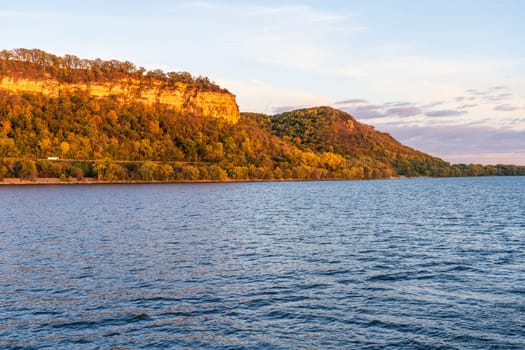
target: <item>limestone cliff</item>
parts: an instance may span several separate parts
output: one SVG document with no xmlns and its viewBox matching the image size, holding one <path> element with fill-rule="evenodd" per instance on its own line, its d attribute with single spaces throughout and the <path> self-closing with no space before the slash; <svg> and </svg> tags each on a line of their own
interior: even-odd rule
<svg viewBox="0 0 525 350">
<path fill-rule="evenodd" d="M 233 123 L 237 122 L 240 116 L 239 110 L 234 95 L 228 92 L 218 91 L 200 90 L 194 86 L 179 82 L 170 86 L 161 82 L 147 84 L 134 80 L 124 79 L 117 82 L 105 83 L 66 83 L 51 79 L 42 80 L 16 79 L 4 76 L 0 81 L 0 88 L 11 91 L 20 92 L 36 92 L 56 96 L 62 90 L 67 89 L 73 91 L 78 89 L 94 96 L 101 97 L 114 96 L 124 102 L 136 101 L 151 104 L 162 104 L 182 112 L 199 115 L 221 118 Z"/>
<path fill-rule="evenodd" d="M 139 102 L 155 105 L 160 104 L 184 113 L 210 117 L 222 118 L 233 123 L 239 121 L 240 115 L 234 95 L 202 76 L 196 77 L 187 72 L 165 72 L 158 70 L 149 71 L 128 61 L 123 62 L 115 60 L 106 61 L 99 59 L 92 60 L 79 58 L 72 55 L 58 56 L 36 49 L 0 50 L 0 89 L 18 92 L 36 92 L 56 96 L 63 90 L 80 91 L 99 97 L 111 96 L 122 102 Z"/>
</svg>

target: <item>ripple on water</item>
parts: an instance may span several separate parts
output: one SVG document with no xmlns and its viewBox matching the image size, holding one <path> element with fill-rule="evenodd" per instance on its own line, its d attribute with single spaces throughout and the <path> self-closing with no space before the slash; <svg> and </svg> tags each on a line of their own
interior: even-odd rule
<svg viewBox="0 0 525 350">
<path fill-rule="evenodd" d="M 339 348 L 476 349 L 483 348 L 522 349 L 525 337 L 525 204 L 525 178 L 475 178 L 471 179 L 426 179 L 389 181 L 122 186 L 0 188 L 0 293 L 0 348 L 72 348 L 93 349 L 178 348 L 253 349 Z"/>
</svg>

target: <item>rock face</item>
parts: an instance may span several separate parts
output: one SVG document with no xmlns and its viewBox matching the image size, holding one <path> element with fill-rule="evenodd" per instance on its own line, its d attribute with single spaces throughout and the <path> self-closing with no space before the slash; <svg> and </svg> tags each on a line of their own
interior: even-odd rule
<svg viewBox="0 0 525 350">
<path fill-rule="evenodd" d="M 154 105 L 160 104 L 181 112 L 209 117 L 222 118 L 232 123 L 236 123 L 240 117 L 239 109 L 233 94 L 223 91 L 217 91 L 201 90 L 192 85 L 180 82 L 170 85 L 159 82 L 146 84 L 130 79 L 123 79 L 117 82 L 105 83 L 94 82 L 89 84 L 71 83 L 66 83 L 51 79 L 40 80 L 20 79 L 14 79 L 10 77 L 0 77 L 0 89 L 18 92 L 34 92 L 57 96 L 64 89 L 72 91 L 79 90 L 91 95 L 99 97 L 114 96 L 123 102 L 129 102 L 136 101 Z"/>
</svg>

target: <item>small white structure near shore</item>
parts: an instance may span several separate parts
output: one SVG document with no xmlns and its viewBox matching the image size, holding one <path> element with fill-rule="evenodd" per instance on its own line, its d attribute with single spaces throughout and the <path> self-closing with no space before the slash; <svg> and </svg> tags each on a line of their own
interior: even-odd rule
<svg viewBox="0 0 525 350">
<path fill-rule="evenodd" d="M 61 158 L 57 157 L 53 156 L 54 157 L 47 157 L 47 160 L 58 160 Z"/>
</svg>

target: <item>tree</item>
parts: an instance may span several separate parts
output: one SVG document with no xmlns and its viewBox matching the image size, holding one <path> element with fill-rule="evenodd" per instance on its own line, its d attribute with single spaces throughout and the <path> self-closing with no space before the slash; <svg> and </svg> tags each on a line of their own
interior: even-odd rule
<svg viewBox="0 0 525 350">
<path fill-rule="evenodd" d="M 61 153 L 63 158 L 66 158 L 66 156 L 70 149 L 70 146 L 68 142 L 66 141 L 62 141 L 60 145 Z"/>
<path fill-rule="evenodd" d="M 146 181 L 152 181 L 156 179 L 156 176 L 157 166 L 154 162 L 150 161 L 143 162 L 139 169 L 139 175 L 141 180 Z"/>
<path fill-rule="evenodd" d="M 36 178 L 38 174 L 35 162 L 33 160 L 25 158 L 22 158 L 15 163 L 15 176 L 22 179 L 27 179 L 32 180 Z"/>
<path fill-rule="evenodd" d="M 8 171 L 7 167 L 3 164 L 3 161 L 0 157 L 0 181 L 3 181 L 8 172 Z"/>
<path fill-rule="evenodd" d="M 93 168 L 98 180 L 110 181 L 119 180 L 123 180 L 125 176 L 123 168 L 119 165 L 115 163 L 109 158 L 102 158 L 104 159 L 97 160 L 94 165 Z"/>
<path fill-rule="evenodd" d="M 0 137 L 0 157 L 11 157 L 16 156 L 16 147 L 14 139 L 6 137 Z"/>
</svg>

